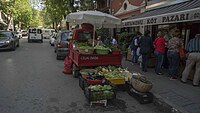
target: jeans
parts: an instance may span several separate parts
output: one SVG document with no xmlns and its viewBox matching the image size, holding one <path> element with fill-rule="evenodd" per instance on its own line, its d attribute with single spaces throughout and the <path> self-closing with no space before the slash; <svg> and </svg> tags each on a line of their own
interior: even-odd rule
<svg viewBox="0 0 200 113">
<path fill-rule="evenodd" d="M 135 60 L 136 63 L 138 61 L 138 57 L 136 53 L 136 50 L 132 50 L 132 56 L 131 61 L 133 64 Z"/>
<path fill-rule="evenodd" d="M 142 71 L 147 72 L 147 68 L 149 59 L 149 55 L 147 54 L 142 54 Z"/>
<path fill-rule="evenodd" d="M 160 73 L 161 71 L 161 67 L 163 63 L 164 55 L 164 53 L 159 53 L 161 52 L 154 51 L 155 57 L 156 55 L 156 60 L 155 71 L 156 73 Z"/>
<path fill-rule="evenodd" d="M 168 59 L 169 63 L 169 68 L 168 66 L 170 76 L 173 77 L 178 77 L 178 73 L 179 65 L 180 61 L 179 52 L 175 51 L 168 51 L 167 54 Z"/>
</svg>

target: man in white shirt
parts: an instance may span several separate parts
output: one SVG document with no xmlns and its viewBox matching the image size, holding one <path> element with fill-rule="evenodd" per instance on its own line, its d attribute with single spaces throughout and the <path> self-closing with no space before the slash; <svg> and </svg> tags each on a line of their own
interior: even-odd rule
<svg viewBox="0 0 200 113">
<path fill-rule="evenodd" d="M 115 38 L 111 37 L 111 44 L 113 45 L 117 45 L 117 40 Z"/>
</svg>

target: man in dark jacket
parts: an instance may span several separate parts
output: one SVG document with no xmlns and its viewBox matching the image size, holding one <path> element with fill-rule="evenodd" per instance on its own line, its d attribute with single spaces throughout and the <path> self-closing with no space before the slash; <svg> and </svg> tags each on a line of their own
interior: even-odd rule
<svg viewBox="0 0 200 113">
<path fill-rule="evenodd" d="M 147 68 L 149 59 L 150 56 L 152 51 L 153 51 L 152 47 L 153 48 L 152 44 L 153 46 L 152 38 L 150 37 L 150 33 L 151 32 L 147 31 L 143 34 L 145 35 L 139 40 L 140 50 L 140 51 L 142 55 L 142 71 L 147 72 Z"/>
<path fill-rule="evenodd" d="M 139 45 L 138 46 L 139 37 L 141 37 L 141 33 L 139 32 L 137 32 L 135 36 L 134 35 L 130 46 L 130 47 L 132 51 L 132 56 L 131 61 L 133 64 L 135 60 L 136 63 L 138 59 L 138 57 L 136 53 L 137 49 Z"/>
</svg>

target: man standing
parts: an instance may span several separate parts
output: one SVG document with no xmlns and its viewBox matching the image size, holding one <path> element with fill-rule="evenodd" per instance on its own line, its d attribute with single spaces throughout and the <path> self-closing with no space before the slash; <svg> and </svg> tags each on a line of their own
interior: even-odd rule
<svg viewBox="0 0 200 113">
<path fill-rule="evenodd" d="M 118 44 L 117 45 L 117 40 L 115 38 L 111 37 L 111 43 L 113 46 L 117 46 Z"/>
<path fill-rule="evenodd" d="M 138 57 L 136 53 L 136 51 L 139 45 L 138 46 L 138 41 L 142 34 L 139 32 L 138 33 L 137 31 L 136 36 L 133 36 L 132 41 L 130 45 L 130 47 L 132 51 L 132 56 L 131 61 L 133 65 L 134 61 L 136 62 L 134 63 L 137 63 Z"/>
<path fill-rule="evenodd" d="M 193 84 L 194 86 L 198 86 L 199 85 L 200 75 L 200 67 L 199 69 L 200 65 L 200 34 L 198 34 L 194 37 L 196 38 L 191 39 L 188 44 L 186 49 L 188 53 L 188 58 L 186 62 L 186 66 L 182 74 L 181 82 L 182 80 L 182 82 L 186 82 L 190 72 L 192 68 L 196 65 L 196 69 L 195 67 L 196 70 L 194 75 Z"/>
<path fill-rule="evenodd" d="M 142 71 L 147 72 L 147 68 L 150 55 L 151 57 L 151 53 L 153 50 L 153 45 L 152 38 L 150 36 L 150 31 L 145 31 L 144 36 L 140 39 L 138 43 L 139 43 L 140 47 L 140 51 L 142 55 Z"/>
</svg>

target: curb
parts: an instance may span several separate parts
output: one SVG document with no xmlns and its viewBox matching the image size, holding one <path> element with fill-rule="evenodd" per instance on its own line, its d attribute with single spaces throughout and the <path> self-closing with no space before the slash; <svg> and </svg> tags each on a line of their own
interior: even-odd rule
<svg viewBox="0 0 200 113">
<path fill-rule="evenodd" d="M 171 103 L 166 99 L 162 98 L 160 95 L 153 93 L 154 97 L 154 101 L 153 102 L 155 106 L 160 110 L 158 111 L 162 111 L 162 113 L 189 113 L 187 112 L 181 108 Z"/>
</svg>

